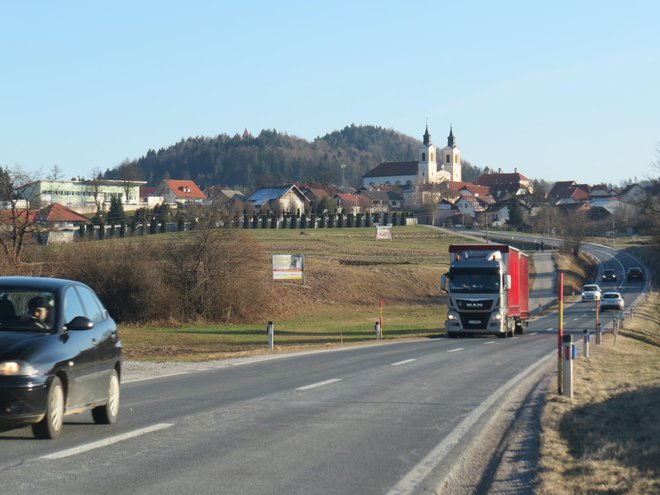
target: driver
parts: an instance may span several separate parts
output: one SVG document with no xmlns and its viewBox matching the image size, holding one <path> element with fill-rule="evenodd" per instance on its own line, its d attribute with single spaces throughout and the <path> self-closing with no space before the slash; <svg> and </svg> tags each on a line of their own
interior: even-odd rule
<svg viewBox="0 0 660 495">
<path fill-rule="evenodd" d="M 31 328 L 48 329 L 46 322 L 48 314 L 48 305 L 46 299 L 41 296 L 36 296 L 29 300 L 28 305 L 28 313 L 24 315 L 21 319 L 22 322 L 28 324 Z"/>
</svg>

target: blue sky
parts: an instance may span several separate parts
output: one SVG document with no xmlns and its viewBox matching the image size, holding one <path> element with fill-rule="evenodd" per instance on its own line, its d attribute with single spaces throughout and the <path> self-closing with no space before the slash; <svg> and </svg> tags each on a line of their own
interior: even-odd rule
<svg viewBox="0 0 660 495">
<path fill-rule="evenodd" d="M 612 183 L 657 175 L 651 164 L 659 159 L 656 149 L 660 143 L 660 1 L 513 2 L 377 1 L 134 1 L 0 1 L 0 165 L 47 173 L 56 163 L 68 177 L 106 169 L 191 136 L 212 136 L 273 129 L 310 140 L 350 124 L 388 127 L 421 140 L 427 120 L 434 144 L 445 146 L 450 123 L 464 158 L 476 165 L 511 172 L 516 168 L 530 178 Z"/>
</svg>

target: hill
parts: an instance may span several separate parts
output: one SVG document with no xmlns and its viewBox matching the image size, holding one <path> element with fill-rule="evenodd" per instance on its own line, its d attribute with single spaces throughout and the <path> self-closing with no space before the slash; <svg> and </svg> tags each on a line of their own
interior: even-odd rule
<svg viewBox="0 0 660 495">
<path fill-rule="evenodd" d="M 143 179 L 154 185 L 166 178 L 191 179 L 204 188 L 214 185 L 244 188 L 249 191 L 259 186 L 299 182 L 310 182 L 324 184 L 341 184 L 344 178 L 347 185 L 359 186 L 361 178 L 366 172 L 384 161 L 400 161 L 416 159 L 421 141 L 393 130 L 374 126 L 361 126 L 351 125 L 310 141 L 273 130 L 262 130 L 258 136 L 254 137 L 246 131 L 243 135 L 186 138 L 171 146 L 156 151 L 151 149 L 143 157 L 131 162 L 126 162 L 104 174 L 107 179 Z M 345 177 L 342 176 L 342 164 L 346 164 Z"/>
</svg>

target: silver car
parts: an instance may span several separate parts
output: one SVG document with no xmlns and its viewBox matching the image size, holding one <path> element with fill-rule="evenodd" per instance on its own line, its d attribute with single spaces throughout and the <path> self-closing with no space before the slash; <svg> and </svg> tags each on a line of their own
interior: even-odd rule
<svg viewBox="0 0 660 495">
<path fill-rule="evenodd" d="M 597 301 L 601 300 L 601 291 L 599 286 L 595 284 L 590 284 L 584 286 L 582 293 L 582 302 Z"/>
<path fill-rule="evenodd" d="M 619 292 L 606 292 L 602 295 L 601 306 L 601 310 L 609 309 L 613 309 L 621 311 L 624 309 L 624 300 Z"/>
</svg>

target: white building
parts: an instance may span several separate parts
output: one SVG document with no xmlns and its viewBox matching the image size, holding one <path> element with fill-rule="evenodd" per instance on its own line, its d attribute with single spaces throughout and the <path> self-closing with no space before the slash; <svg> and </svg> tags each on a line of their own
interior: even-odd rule
<svg viewBox="0 0 660 495">
<path fill-rule="evenodd" d="M 362 179 L 362 187 L 370 187 L 388 185 L 413 186 L 420 184 L 436 184 L 447 181 L 461 181 L 462 174 L 461 169 L 461 151 L 456 144 L 451 126 L 447 146 L 438 151 L 436 146 L 432 144 L 427 125 L 424 134 L 417 161 L 393 162 L 384 162 L 365 174 Z"/>
</svg>

